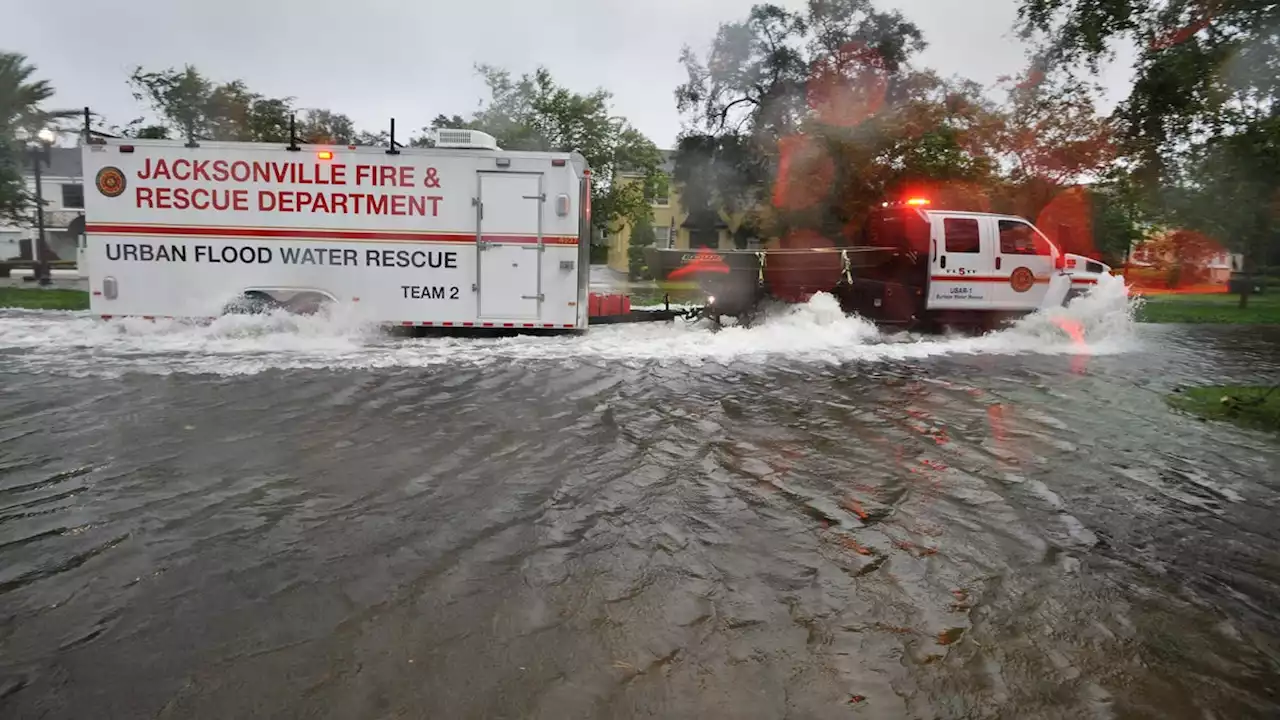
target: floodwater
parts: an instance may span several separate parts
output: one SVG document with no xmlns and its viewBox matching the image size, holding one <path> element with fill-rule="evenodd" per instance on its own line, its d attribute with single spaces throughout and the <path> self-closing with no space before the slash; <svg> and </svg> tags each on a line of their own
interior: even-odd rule
<svg viewBox="0 0 1280 720">
<path fill-rule="evenodd" d="M 230 318 L 206 327 L 145 323 L 103 324 L 78 314 L 3 312 L 0 321 L 0 718 L 25 718 L 1273 718 L 1280 715 L 1280 507 L 1280 441 L 1171 412 L 1161 396 L 1181 383 L 1274 380 L 1280 365 L 1280 330 L 1133 325 L 1121 288 L 1107 287 L 1064 313 L 981 338 L 888 338 L 818 299 L 745 330 L 666 325 L 599 328 L 580 338 L 391 339 L 337 318 Z"/>
</svg>

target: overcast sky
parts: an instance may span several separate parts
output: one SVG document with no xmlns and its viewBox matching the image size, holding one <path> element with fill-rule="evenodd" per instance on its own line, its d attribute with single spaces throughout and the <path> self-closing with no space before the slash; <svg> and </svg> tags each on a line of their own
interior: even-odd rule
<svg viewBox="0 0 1280 720">
<path fill-rule="evenodd" d="M 672 91 L 685 77 L 678 60 L 683 44 L 704 51 L 720 23 L 744 18 L 753 0 L 651 0 L 641 3 L 618 0 L 475 0 L 447 3 L 436 0 L 209 0 L 132 0 L 122 4 L 95 0 L 64 0 L 54 4 L 8 2 L 0 28 L 0 50 L 23 52 L 57 88 L 57 106 L 91 107 L 119 125 L 143 113 L 125 83 L 132 66 L 159 69 L 191 63 L 216 80 L 244 79 L 252 90 L 271 96 L 294 96 L 299 107 L 325 107 L 350 115 L 360 129 L 384 129 L 389 117 L 396 116 L 398 129 L 417 130 L 438 113 L 467 115 L 483 96 L 483 86 L 472 68 L 480 62 L 503 66 L 517 74 L 545 64 L 559 82 L 582 92 L 601 86 L 613 91 L 616 110 L 662 147 L 671 147 L 680 128 Z M 930 46 L 920 61 L 946 75 L 961 75 L 988 85 L 1001 75 L 1017 73 L 1025 66 L 1025 51 L 1013 34 L 1016 0 L 879 0 L 879 8 L 898 8 L 921 28 Z M 1106 77 L 1111 103 L 1126 93 L 1128 59 L 1123 57 Z M 782 0 L 781 5 L 800 8 L 804 0 Z"/>
</svg>

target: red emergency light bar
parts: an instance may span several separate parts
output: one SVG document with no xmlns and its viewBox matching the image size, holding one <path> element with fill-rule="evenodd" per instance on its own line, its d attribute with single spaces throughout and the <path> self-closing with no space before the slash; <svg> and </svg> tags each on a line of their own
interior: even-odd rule
<svg viewBox="0 0 1280 720">
<path fill-rule="evenodd" d="M 904 200 L 889 202 L 883 202 L 881 206 L 885 208 L 892 207 L 904 206 L 915 207 L 919 207 L 928 206 L 932 204 L 931 200 L 924 198 L 914 197 Z"/>
</svg>

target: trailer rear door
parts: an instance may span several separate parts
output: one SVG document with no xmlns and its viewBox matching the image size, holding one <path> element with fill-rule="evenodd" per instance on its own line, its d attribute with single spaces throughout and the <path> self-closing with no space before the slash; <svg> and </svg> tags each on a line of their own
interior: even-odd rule
<svg viewBox="0 0 1280 720">
<path fill-rule="evenodd" d="M 482 172 L 479 176 L 478 271 L 479 317 L 494 319 L 533 319 L 539 316 L 541 295 L 542 189 L 540 174 Z"/>
</svg>

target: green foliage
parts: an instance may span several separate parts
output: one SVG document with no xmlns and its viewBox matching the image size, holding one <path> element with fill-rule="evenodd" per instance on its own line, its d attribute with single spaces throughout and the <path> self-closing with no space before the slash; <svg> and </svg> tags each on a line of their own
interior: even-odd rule
<svg viewBox="0 0 1280 720">
<path fill-rule="evenodd" d="M 1158 323 L 1224 324 L 1280 324 L 1280 295 L 1258 295 L 1253 297 L 1247 308 L 1240 308 L 1237 297 L 1224 293 L 1214 294 L 1179 294 L 1153 295 L 1144 298 L 1137 317 L 1141 322 Z"/>
<path fill-rule="evenodd" d="M 504 150 L 575 151 L 584 157 L 593 173 L 592 196 L 593 220 L 597 227 L 614 233 L 627 220 L 636 218 L 648 211 L 649 199 L 664 191 L 664 177 L 660 170 L 662 156 L 656 146 L 622 118 L 612 115 L 610 109 L 611 94 L 601 89 L 583 95 L 558 84 L 544 67 L 515 79 L 507 71 L 482 64 L 478 69 L 484 79 L 490 96 L 472 118 L 437 116 L 432 127 L 466 127 L 492 134 Z M 623 183 L 616 181 L 621 173 L 633 174 L 640 182 Z"/>
<path fill-rule="evenodd" d="M 1167 398 L 1168 403 L 1174 407 L 1206 419 L 1229 422 L 1244 428 L 1280 432 L 1280 386 L 1204 386 L 1187 388 Z"/>
<path fill-rule="evenodd" d="M 732 212 L 766 203 L 772 206 L 768 218 L 746 218 L 776 237 L 807 228 L 834 237 L 858 225 L 870 208 L 892 194 L 923 187 L 991 186 L 997 164 L 993 112 L 975 83 L 944 80 L 935 74 L 911 68 L 910 59 L 925 46 L 920 30 L 896 12 L 878 12 L 869 0 L 831 0 L 794 12 L 772 5 L 755 5 L 744 21 L 722 24 L 705 59 L 686 48 L 682 56 L 689 80 L 676 89 L 677 106 L 697 130 L 686 133 L 676 155 L 676 180 L 692 214 L 710 218 L 717 207 Z"/>
<path fill-rule="evenodd" d="M 302 143 L 344 145 L 349 144 L 356 140 L 357 134 L 353 121 L 346 115 L 325 109 L 308 109 L 298 118 L 296 130 L 299 139 Z"/>
<path fill-rule="evenodd" d="M 1103 261 L 1115 269 L 1125 264 L 1130 248 L 1142 241 L 1148 232 L 1142 208 L 1130 179 L 1123 173 L 1116 174 L 1090 186 L 1087 194 L 1091 211 L 1091 223 L 1093 246 Z"/>
<path fill-rule="evenodd" d="M 1165 223 L 1200 230 L 1245 255 L 1247 267 L 1276 252 L 1280 245 L 1275 188 L 1280 187 L 1280 130 L 1276 110 L 1280 95 L 1280 8 L 1273 0 L 1111 0 L 1021 0 L 1019 14 L 1025 36 L 1040 36 L 1043 61 L 1069 75 L 1079 63 L 1096 72 L 1110 41 L 1126 39 L 1139 44 L 1133 88 L 1115 115 L 1121 134 L 1120 149 L 1130 162 L 1148 214 Z"/>
<path fill-rule="evenodd" d="M 160 115 L 162 126 L 174 137 L 197 140 L 261 142 L 289 142 L 289 121 L 293 111 L 291 98 L 269 98 L 250 91 L 241 79 L 219 84 L 203 76 L 195 67 L 188 65 L 182 70 L 168 69 L 149 73 L 137 67 L 129 78 L 136 99 L 146 102 Z"/>
<path fill-rule="evenodd" d="M 57 130 L 61 122 L 76 115 L 76 111 L 47 109 L 44 105 L 54 94 L 53 86 L 46 80 L 35 80 L 36 67 L 28 62 L 23 54 L 0 51 L 0 220 L 19 222 L 27 220 L 34 202 L 28 191 L 23 175 L 25 144 L 23 137 L 34 138 L 44 128 Z"/>
<path fill-rule="evenodd" d="M 656 236 L 653 228 L 651 214 L 643 213 L 633 219 L 628 252 L 628 261 L 631 280 L 652 279 L 652 275 L 645 256 L 645 251 L 656 243 Z"/>
<path fill-rule="evenodd" d="M 89 292 L 77 290 L 49 288 L 22 288 L 0 287 L 0 307 L 39 310 L 88 310 L 90 303 Z"/>
</svg>

